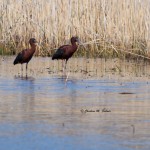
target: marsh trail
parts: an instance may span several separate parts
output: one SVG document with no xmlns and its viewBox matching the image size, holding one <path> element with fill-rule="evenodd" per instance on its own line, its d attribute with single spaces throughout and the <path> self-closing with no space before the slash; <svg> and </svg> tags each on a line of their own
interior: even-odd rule
<svg viewBox="0 0 150 150">
<path fill-rule="evenodd" d="M 74 150 L 78 149 L 87 150 L 95 150 L 99 149 L 108 150 L 117 150 L 115 149 L 130 150 L 136 149 L 145 150 L 149 150 L 150 146 L 149 140 L 150 136 L 150 85 L 149 74 L 150 76 L 149 64 L 142 63 L 128 62 L 115 59 L 113 60 L 94 59 L 74 58 L 68 62 L 68 70 L 70 73 L 67 83 L 65 83 L 65 78 L 62 77 L 61 66 L 61 62 L 52 62 L 51 58 L 44 58 L 38 57 L 33 59 L 29 64 L 29 71 L 28 78 L 20 77 L 21 67 L 12 65 L 14 57 L 4 57 L 4 59 L 0 58 L 0 141 L 1 149 L 13 149 L 17 150 L 36 149 L 41 149 Z M 102 110 L 110 110 L 109 112 Z"/>
</svg>

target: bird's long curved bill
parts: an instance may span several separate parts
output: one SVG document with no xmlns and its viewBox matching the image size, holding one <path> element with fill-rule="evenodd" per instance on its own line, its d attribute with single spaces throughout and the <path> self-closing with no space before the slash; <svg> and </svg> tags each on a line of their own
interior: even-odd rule
<svg viewBox="0 0 150 150">
<path fill-rule="evenodd" d="M 79 39 L 78 41 L 79 45 L 82 45 L 87 52 L 87 49 L 84 44 L 85 43 L 82 43 Z"/>
<path fill-rule="evenodd" d="M 35 45 L 39 45 L 39 44 L 36 40 L 35 43 L 34 41 Z"/>
</svg>

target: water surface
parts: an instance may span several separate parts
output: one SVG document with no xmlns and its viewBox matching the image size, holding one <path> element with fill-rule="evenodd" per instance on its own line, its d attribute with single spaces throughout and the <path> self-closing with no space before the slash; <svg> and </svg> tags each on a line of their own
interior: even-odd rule
<svg viewBox="0 0 150 150">
<path fill-rule="evenodd" d="M 5 57 L 3 61 L 1 57 L 0 67 L 1 71 L 0 74 L 0 141 L 1 149 L 18 150 L 35 149 L 39 150 L 43 149 L 70 150 L 95 150 L 99 149 L 106 150 L 135 150 L 150 150 L 150 99 L 149 65 L 147 64 L 136 65 L 130 62 L 130 63 L 121 62 L 114 60 L 107 61 L 107 62 L 100 59 L 95 60 L 91 59 L 77 59 L 73 58 L 68 64 L 67 73 L 69 76 L 67 82 L 62 73 L 61 62 L 52 62 L 50 58 L 42 58 L 38 57 L 33 59 L 29 64 L 28 77 L 25 77 L 25 69 L 23 77 L 21 77 L 21 69 L 20 65 L 14 66 L 12 64 L 14 57 Z M 99 112 L 87 112 L 84 110 L 93 111 L 99 110 Z M 103 111 L 104 109 L 110 111 L 108 112 Z"/>
</svg>

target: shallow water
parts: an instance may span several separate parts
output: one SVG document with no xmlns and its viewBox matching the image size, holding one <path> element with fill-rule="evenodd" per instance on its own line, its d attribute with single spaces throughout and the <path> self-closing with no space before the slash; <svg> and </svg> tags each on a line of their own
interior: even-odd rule
<svg viewBox="0 0 150 150">
<path fill-rule="evenodd" d="M 91 59 L 71 59 L 68 65 L 67 72 L 69 76 L 66 83 L 66 78 L 62 77 L 61 66 L 61 62 L 52 62 L 50 58 L 35 58 L 29 63 L 28 78 L 25 77 L 25 70 L 23 78 L 20 74 L 21 69 L 20 65 L 14 66 L 12 64 L 14 57 L 3 57 L 0 62 L 0 145 L 1 149 L 18 150 L 35 149 L 39 150 L 43 149 L 72 150 L 95 150 L 99 149 L 106 150 L 134 150 L 149 150 L 150 148 L 150 93 L 149 70 L 149 64 L 140 64 L 136 65 L 133 62 L 127 63 L 116 60 L 105 61 L 100 59 L 95 60 Z M 96 111 L 94 112 L 86 112 L 86 110 L 91 111 Z M 122 71 L 118 71 L 121 67 Z"/>
</svg>

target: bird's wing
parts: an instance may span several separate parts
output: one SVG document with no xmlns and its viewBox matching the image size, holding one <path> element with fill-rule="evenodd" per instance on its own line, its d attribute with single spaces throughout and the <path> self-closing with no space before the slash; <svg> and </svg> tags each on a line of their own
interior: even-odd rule
<svg viewBox="0 0 150 150">
<path fill-rule="evenodd" d="M 57 59 L 62 59 L 62 58 L 65 53 L 68 46 L 71 46 L 69 45 L 64 45 L 60 47 L 59 47 L 52 57 L 52 60 Z"/>
<path fill-rule="evenodd" d="M 21 62 L 23 59 L 26 49 L 24 50 L 19 53 L 18 54 L 15 60 L 14 61 L 14 65 Z"/>
<path fill-rule="evenodd" d="M 61 59 L 64 53 L 64 50 L 62 49 L 58 49 L 54 54 L 52 57 L 52 60 L 57 59 Z"/>
<path fill-rule="evenodd" d="M 71 45 L 63 45 L 64 46 L 60 46 L 58 49 L 58 50 L 61 49 L 65 49 L 69 46 Z"/>
</svg>

